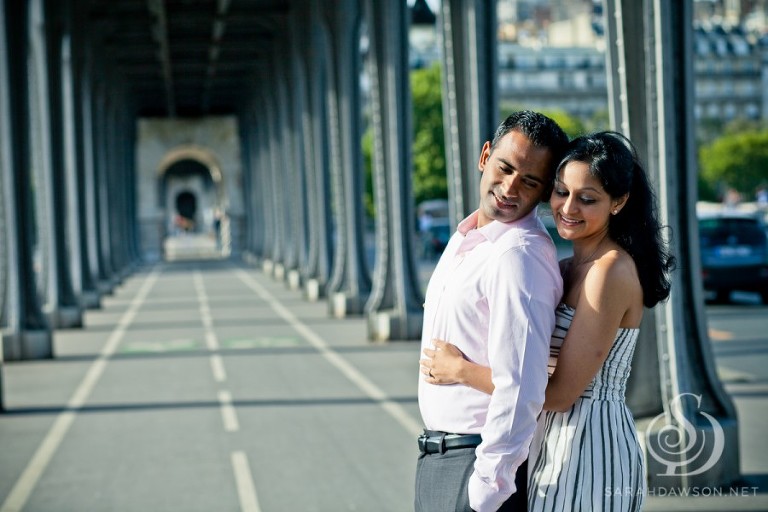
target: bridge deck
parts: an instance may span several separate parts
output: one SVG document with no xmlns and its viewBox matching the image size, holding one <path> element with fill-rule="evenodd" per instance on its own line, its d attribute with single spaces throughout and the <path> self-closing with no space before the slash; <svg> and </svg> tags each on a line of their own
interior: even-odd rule
<svg viewBox="0 0 768 512">
<path fill-rule="evenodd" d="M 87 312 L 84 329 L 56 331 L 54 360 L 6 363 L 4 370 L 6 412 L 0 414 L 0 511 L 267 511 L 412 511 L 414 466 L 420 420 L 416 400 L 418 344 L 412 342 L 368 343 L 364 319 L 330 319 L 326 302 L 311 303 L 261 273 L 228 260 L 186 260 L 140 269 L 104 300 L 102 309 Z M 766 451 L 761 420 L 765 420 L 768 399 L 764 393 L 746 396 L 763 417 L 742 417 L 742 430 Z M 723 501 L 652 499 L 647 510 L 687 510 L 692 501 L 697 510 L 723 510 Z M 765 510 L 765 494 L 727 502 L 729 510 Z M 748 452 L 743 452 L 752 471 L 768 475 L 768 459 L 758 468 Z"/>
</svg>

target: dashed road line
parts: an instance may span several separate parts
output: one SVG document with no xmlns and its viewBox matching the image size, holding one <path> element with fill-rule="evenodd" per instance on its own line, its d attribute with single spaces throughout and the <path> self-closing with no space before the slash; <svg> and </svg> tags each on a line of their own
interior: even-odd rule
<svg viewBox="0 0 768 512">
<path fill-rule="evenodd" d="M 231 454 L 231 459 L 233 467 L 241 509 L 244 512 L 261 512 L 256 493 L 249 464 L 245 452 L 237 451 Z"/>
<path fill-rule="evenodd" d="M 217 355 L 210 356 L 210 362 L 212 371 L 214 378 L 217 382 L 224 382 L 226 379 L 226 373 L 221 356 Z"/>
<path fill-rule="evenodd" d="M 381 407 L 412 435 L 419 435 L 423 430 L 421 422 L 416 420 L 399 404 L 393 401 L 377 386 L 360 372 L 350 363 L 328 346 L 324 340 L 301 321 L 265 288 L 243 270 L 237 268 L 236 272 L 239 278 L 263 300 L 268 303 L 273 310 L 309 343 L 330 363 L 370 398 L 379 403 Z"/>
<path fill-rule="evenodd" d="M 239 430 L 239 423 L 235 409 L 233 405 L 232 397 L 230 392 L 223 390 L 219 392 L 218 396 L 222 418 L 224 425 L 225 431 L 230 432 L 235 432 Z"/>
<path fill-rule="evenodd" d="M 207 348 L 211 351 L 215 351 L 219 349 L 219 344 L 218 339 L 216 335 L 212 330 L 208 330 L 205 334 Z"/>
<path fill-rule="evenodd" d="M 200 313 L 205 332 L 206 344 L 209 351 L 217 351 L 219 348 L 219 342 L 213 330 L 213 323 L 207 296 L 205 290 L 203 280 L 199 271 L 195 271 L 193 275 L 193 281 L 200 307 Z M 231 392 L 222 389 L 218 395 L 220 406 L 220 410 L 225 431 L 230 432 L 234 432 L 239 430 L 239 423 L 234 405 L 233 407 Z M 212 354 L 209 359 L 214 380 L 222 384 L 226 379 L 226 373 L 222 357 L 218 354 Z"/>
</svg>

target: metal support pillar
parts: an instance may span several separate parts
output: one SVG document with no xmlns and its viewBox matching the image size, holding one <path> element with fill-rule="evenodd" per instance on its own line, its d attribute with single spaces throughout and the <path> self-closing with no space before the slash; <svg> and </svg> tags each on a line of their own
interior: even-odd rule
<svg viewBox="0 0 768 512">
<path fill-rule="evenodd" d="M 117 86 L 115 92 L 118 99 L 113 106 L 112 142 L 113 152 L 111 167 L 117 171 L 110 178 L 113 202 L 117 207 L 110 210 L 113 218 L 114 232 L 112 239 L 112 256 L 120 281 L 132 273 L 136 261 L 135 236 L 131 226 L 136 226 L 136 218 L 134 210 L 136 202 L 131 198 L 135 187 L 135 181 L 132 177 L 133 161 L 135 142 L 135 123 L 125 106 L 127 102 L 125 92 L 121 86 Z"/>
<path fill-rule="evenodd" d="M 281 281 L 287 280 L 289 272 L 297 267 L 297 254 L 295 241 L 298 235 L 295 230 L 297 221 L 296 216 L 298 199 L 296 198 L 295 177 L 296 170 L 295 159 L 297 148 L 292 145 L 292 123 L 291 94 L 289 82 L 289 54 L 287 50 L 288 43 L 287 38 L 282 38 L 273 54 L 274 72 L 272 84 L 276 92 L 276 105 L 278 122 L 277 127 L 276 148 L 275 159 L 281 163 L 276 167 L 282 200 L 278 203 L 283 212 L 283 231 L 281 235 L 283 259 L 277 263 L 275 270 L 275 277 Z"/>
<path fill-rule="evenodd" d="M 135 148 L 137 144 L 137 126 L 135 117 L 129 109 L 127 98 L 123 103 L 123 121 L 128 136 L 123 139 L 126 162 L 125 188 L 126 202 L 126 209 L 124 219 L 125 228 L 127 233 L 127 252 L 130 266 L 126 270 L 132 273 L 141 261 L 142 257 L 140 246 L 140 237 L 138 217 L 138 197 L 137 182 L 135 178 L 137 168 Z"/>
<path fill-rule="evenodd" d="M 35 183 L 35 207 L 37 211 L 39 249 L 44 278 L 42 285 L 45 304 L 43 308 L 52 328 L 63 327 L 74 327 L 82 325 L 82 310 L 73 293 L 69 272 L 69 259 L 65 240 L 67 212 L 66 190 L 61 165 L 63 150 L 61 142 L 61 71 L 60 34 L 57 29 L 58 23 L 52 11 L 55 4 L 49 4 L 43 0 L 33 0 L 30 4 L 30 43 L 32 84 L 29 90 L 32 119 L 31 127 L 32 166 Z"/>
<path fill-rule="evenodd" d="M 414 225 L 413 200 L 411 182 L 411 111 L 408 57 L 408 8 L 405 2 L 381 2 L 367 0 L 366 9 L 371 45 L 371 63 L 370 67 L 372 111 L 371 123 L 374 129 L 374 186 L 376 201 L 376 241 L 377 255 L 372 292 L 366 305 L 369 338 L 378 341 L 393 339 L 420 339 L 423 316 L 422 301 L 413 255 Z"/>
<path fill-rule="evenodd" d="M 3 288 L 4 298 L 0 319 L 2 350 L 0 360 L 38 359 L 52 357 L 53 349 L 51 332 L 41 308 L 33 265 L 34 227 L 35 222 L 30 171 L 29 112 L 27 107 L 28 79 L 28 10 L 26 4 L 9 0 L 2 0 L 0 15 L 0 129 L 0 170 L 2 174 L 3 212 L 6 222 L 1 225 L 2 235 L 8 242 L 3 251 L 5 280 Z"/>
<path fill-rule="evenodd" d="M 498 122 L 496 30 L 496 0 L 443 0 L 439 16 L 439 23 L 442 35 L 443 55 L 443 104 L 446 145 L 446 158 L 450 217 L 454 226 L 478 206 L 479 198 L 477 163 L 483 143 L 491 139 Z"/>
<path fill-rule="evenodd" d="M 78 162 L 79 157 L 77 140 L 78 136 L 77 127 L 78 118 L 75 106 L 76 102 L 75 91 L 77 90 L 73 40 L 72 39 L 73 14 L 71 1 L 67 0 L 60 3 L 62 16 L 60 18 L 62 24 L 61 65 L 61 95 L 62 99 L 61 126 L 63 153 L 62 165 L 64 172 L 67 202 L 66 232 L 69 239 L 69 260 L 72 291 L 78 299 L 78 304 L 83 307 L 89 307 L 89 300 L 85 298 L 86 280 L 83 264 L 83 238 L 81 212 L 80 208 L 82 195 Z"/>
<path fill-rule="evenodd" d="M 253 258 L 261 252 L 261 244 L 262 240 L 260 236 L 262 232 L 259 228 L 259 216 L 257 215 L 258 201 L 253 200 L 258 186 L 256 182 L 255 147 L 255 132 L 257 128 L 252 110 L 254 106 L 250 105 L 244 110 L 240 112 L 238 118 L 238 126 L 240 141 L 242 149 L 244 201 L 245 210 L 244 215 L 244 224 L 246 228 L 244 239 L 244 248 L 243 255 L 247 262 L 251 263 Z"/>
<path fill-rule="evenodd" d="M 263 248 L 261 253 L 263 270 L 267 275 L 272 273 L 272 264 L 277 244 L 277 215 L 275 203 L 276 199 L 273 192 L 274 172 L 271 160 L 270 137 L 270 127 L 271 121 L 267 112 L 260 119 L 259 129 L 256 134 L 257 138 L 257 156 L 258 160 L 256 171 L 260 185 L 258 192 L 263 206 L 261 210 L 262 214 L 261 220 L 263 228 Z M 263 106 L 267 100 L 266 89 L 270 86 L 267 81 L 262 80 L 260 92 L 257 103 Z"/>
<path fill-rule="evenodd" d="M 84 234 L 84 265 L 86 269 L 85 273 L 89 276 L 92 301 L 99 305 L 103 293 L 108 292 L 109 288 L 102 285 L 102 273 L 100 261 L 100 230 L 97 214 L 98 206 L 96 166 L 96 139 L 95 121 L 94 68 L 93 46 L 89 42 L 88 35 L 84 35 L 82 76 L 79 81 L 81 89 L 80 113 L 82 117 L 81 135 L 82 139 L 82 181 L 83 203 L 81 207 L 81 211 Z"/>
<path fill-rule="evenodd" d="M 94 102 L 92 110 L 93 116 L 92 128 L 94 159 L 93 173 L 95 192 L 94 214 L 96 229 L 96 237 L 98 261 L 98 282 L 99 290 L 105 294 L 111 294 L 116 283 L 113 281 L 114 271 L 111 264 L 109 244 L 110 236 L 110 229 L 108 213 L 109 198 L 107 187 L 108 180 L 107 176 L 108 162 L 106 154 L 107 150 L 107 118 L 106 111 L 108 107 L 106 87 L 104 76 L 100 76 L 98 81 L 94 84 Z M 99 75 L 100 71 L 94 68 L 94 78 Z"/>
<path fill-rule="evenodd" d="M 337 317 L 362 314 L 371 287 L 365 254 L 363 199 L 363 183 L 360 118 L 360 57 L 359 53 L 361 10 L 358 0 L 335 0 L 322 3 L 331 41 L 329 113 L 329 131 L 331 135 L 331 165 L 333 204 L 336 233 L 333 271 L 327 288 L 331 315 Z"/>
<path fill-rule="evenodd" d="M 609 55 L 609 94 L 613 126 L 633 139 L 656 187 L 664 224 L 671 228 L 671 247 L 678 260 L 670 298 L 647 315 L 641 327 L 645 340 L 640 339 L 629 385 L 628 402 L 634 414 L 646 454 L 650 489 L 726 486 L 739 478 L 738 428 L 734 406 L 718 379 L 705 325 L 695 209 L 696 195 L 696 169 L 694 152 L 692 34 L 691 0 L 664 2 L 660 0 L 606 0 L 608 19 L 608 48 L 614 49 Z"/>
<path fill-rule="evenodd" d="M 62 14 L 61 3 L 39 0 L 33 2 L 32 41 L 37 81 L 35 95 L 38 133 L 32 135 L 39 145 L 35 148 L 39 184 L 47 205 L 38 204 L 40 232 L 47 239 L 41 246 L 47 248 L 43 260 L 47 266 L 46 301 L 44 308 L 52 328 L 82 326 L 83 309 L 72 287 L 70 255 L 66 238 L 68 220 L 76 213 L 68 208 L 70 191 L 67 187 L 65 163 L 63 102 L 62 79 Z"/>
<path fill-rule="evenodd" d="M 278 85 L 274 76 L 268 76 L 264 74 L 265 97 L 266 117 L 265 121 L 268 126 L 269 165 L 265 169 L 269 174 L 271 189 L 271 202 L 273 206 L 274 218 L 272 253 L 265 269 L 269 271 L 277 280 L 282 281 L 285 277 L 285 267 L 286 233 L 288 221 L 286 214 L 286 195 L 287 191 L 284 169 L 284 163 L 281 159 L 281 151 L 280 136 L 282 132 L 282 120 L 278 103 L 279 99 L 277 92 Z M 276 61 L 278 57 L 274 56 L 272 60 Z"/>
<path fill-rule="evenodd" d="M 260 208 L 259 222 L 262 230 L 262 243 L 261 252 L 258 254 L 263 272 L 268 275 L 272 275 L 274 262 L 275 252 L 278 248 L 277 241 L 277 209 L 273 186 L 275 170 L 272 165 L 270 143 L 271 124 L 269 100 L 268 92 L 272 85 L 263 70 L 255 82 L 260 84 L 253 97 L 253 105 L 252 110 L 254 114 L 258 112 L 263 114 L 258 116 L 259 124 L 254 138 L 255 148 L 254 182 L 259 184 L 257 191 Z"/>
<path fill-rule="evenodd" d="M 328 59 L 328 37 L 319 7 L 319 0 L 310 0 L 307 8 L 308 14 L 305 18 L 304 32 L 305 76 L 311 78 L 307 83 L 307 110 L 304 117 L 304 156 L 306 169 L 309 236 L 304 290 L 306 298 L 312 302 L 326 296 L 326 288 L 329 279 L 332 259 L 331 246 L 332 222 L 330 204 L 330 194 L 329 141 L 327 133 L 327 107 L 326 98 L 328 91 L 326 71 Z"/>
<path fill-rule="evenodd" d="M 126 259 L 123 245 L 125 237 L 122 220 L 125 213 L 125 207 L 123 194 L 125 167 L 123 146 L 119 143 L 124 136 L 122 130 L 119 107 L 122 103 L 120 92 L 113 73 L 109 73 L 109 83 L 112 90 L 107 105 L 107 123 L 105 127 L 107 134 L 107 139 L 104 174 L 107 200 L 104 205 L 105 209 L 104 214 L 109 227 L 107 253 L 113 273 L 112 281 L 115 286 L 119 285 L 125 275 Z"/>
<path fill-rule="evenodd" d="M 17 252 L 16 247 L 8 242 L 16 237 L 15 196 L 10 192 L 13 187 L 12 178 L 12 168 L 10 164 L 10 137 L 11 133 L 10 118 L 9 84 L 8 45 L 6 39 L 5 16 L 5 0 L 0 0 L 0 411 L 4 410 L 3 365 L 3 336 L 10 325 L 16 323 L 8 317 L 15 314 L 15 308 L 11 307 L 9 299 L 11 289 L 9 289 L 10 275 L 9 261 L 12 254 Z"/>
<path fill-rule="evenodd" d="M 299 29 L 300 23 L 299 17 L 305 17 L 304 13 L 295 11 L 289 19 L 286 29 L 287 37 L 284 41 L 283 56 L 283 82 L 285 86 L 286 98 L 285 108 L 286 112 L 286 120 L 284 128 L 284 139 L 287 176 L 291 193 L 289 216 L 291 225 L 290 250 L 290 257 L 287 262 L 286 283 L 291 290 L 299 290 L 302 286 L 306 273 L 308 233 L 307 212 L 307 184 L 303 141 L 307 135 L 303 129 L 303 117 L 306 110 L 306 77 L 304 73 L 304 56 L 301 50 L 300 36 L 303 35 Z"/>
</svg>

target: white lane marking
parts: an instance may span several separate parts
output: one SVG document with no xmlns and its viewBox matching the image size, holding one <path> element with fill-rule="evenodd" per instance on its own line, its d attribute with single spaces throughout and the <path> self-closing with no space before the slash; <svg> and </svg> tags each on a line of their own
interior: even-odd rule
<svg viewBox="0 0 768 512">
<path fill-rule="evenodd" d="M 234 432 L 239 430 L 239 423 L 235 409 L 232 403 L 232 395 L 227 391 L 220 391 L 218 396 L 222 418 L 224 425 L 225 431 L 230 432 Z"/>
<path fill-rule="evenodd" d="M 195 271 L 193 275 L 193 281 L 199 303 L 199 308 L 202 321 L 204 328 L 204 333 L 208 350 L 212 352 L 218 350 L 219 346 L 218 340 L 213 329 L 213 323 L 208 300 L 205 290 L 204 283 L 200 271 Z M 223 390 L 218 392 L 218 397 L 223 424 L 226 432 L 235 432 L 239 430 L 239 423 L 236 410 L 233 404 L 231 393 L 227 391 Z M 215 381 L 220 383 L 226 381 L 226 373 L 222 357 L 218 354 L 212 354 L 210 358 L 211 370 Z"/>
<path fill-rule="evenodd" d="M 233 467 L 242 512 L 261 512 L 248 461 L 244 452 L 240 451 L 236 451 L 231 454 L 231 459 Z"/>
<path fill-rule="evenodd" d="M 212 330 L 208 330 L 205 334 L 207 348 L 211 351 L 215 351 L 218 350 L 219 346 L 218 340 L 216 335 Z"/>
<path fill-rule="evenodd" d="M 114 355 L 116 349 L 122 338 L 158 277 L 159 269 L 155 268 L 148 276 L 127 310 L 123 315 L 100 352 L 98 358 L 92 363 L 83 379 L 67 404 L 67 409 L 59 414 L 45 437 L 0 508 L 0 512 L 18 512 L 23 508 L 36 485 L 62 441 L 75 418 L 77 410 L 83 406 L 106 367 L 107 360 Z"/>
<path fill-rule="evenodd" d="M 271 306 L 273 310 L 289 324 L 327 360 L 370 398 L 378 402 L 382 408 L 408 431 L 413 435 L 419 435 L 424 430 L 421 422 L 416 420 L 399 404 L 389 399 L 383 391 L 361 373 L 351 364 L 332 349 L 328 345 L 323 339 L 304 324 L 289 310 L 282 305 L 272 294 L 242 270 L 238 269 L 236 272 L 241 280 Z"/>
<path fill-rule="evenodd" d="M 215 354 L 210 357 L 210 362 L 212 371 L 214 378 L 217 382 L 224 382 L 226 379 L 226 373 L 221 356 L 217 354 Z"/>
</svg>

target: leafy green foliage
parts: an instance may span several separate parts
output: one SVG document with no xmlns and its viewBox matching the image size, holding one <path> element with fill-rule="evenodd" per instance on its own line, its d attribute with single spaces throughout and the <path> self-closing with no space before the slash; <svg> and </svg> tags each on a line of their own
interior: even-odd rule
<svg viewBox="0 0 768 512">
<path fill-rule="evenodd" d="M 726 134 L 700 149 L 700 175 L 704 183 L 700 187 L 701 196 L 707 197 L 709 190 L 719 190 L 726 186 L 734 188 L 749 198 L 758 186 L 768 181 L 768 129 L 758 130 L 750 129 L 745 131 Z"/>
<path fill-rule="evenodd" d="M 412 180 L 415 205 L 427 199 L 447 198 L 447 185 L 441 85 L 441 69 L 437 63 L 428 68 L 411 71 L 411 84 L 413 111 L 413 171 Z"/>
<path fill-rule="evenodd" d="M 364 210 L 369 218 L 375 217 L 375 205 L 373 195 L 373 128 L 369 125 L 362 137 L 361 144 L 365 176 L 364 191 Z"/>
<path fill-rule="evenodd" d="M 447 197 L 447 185 L 441 87 L 441 73 L 439 64 L 435 64 L 429 68 L 413 70 L 410 76 L 413 112 L 412 179 L 412 189 L 415 205 L 425 200 Z M 373 128 L 369 126 L 361 140 L 366 177 L 364 205 L 367 213 L 370 217 L 375 216 L 372 176 L 373 162 Z"/>
<path fill-rule="evenodd" d="M 587 132 L 585 125 L 581 120 L 561 110 L 553 110 L 551 111 L 542 111 L 541 113 L 553 119 L 563 130 L 568 136 L 570 140 Z"/>
</svg>

